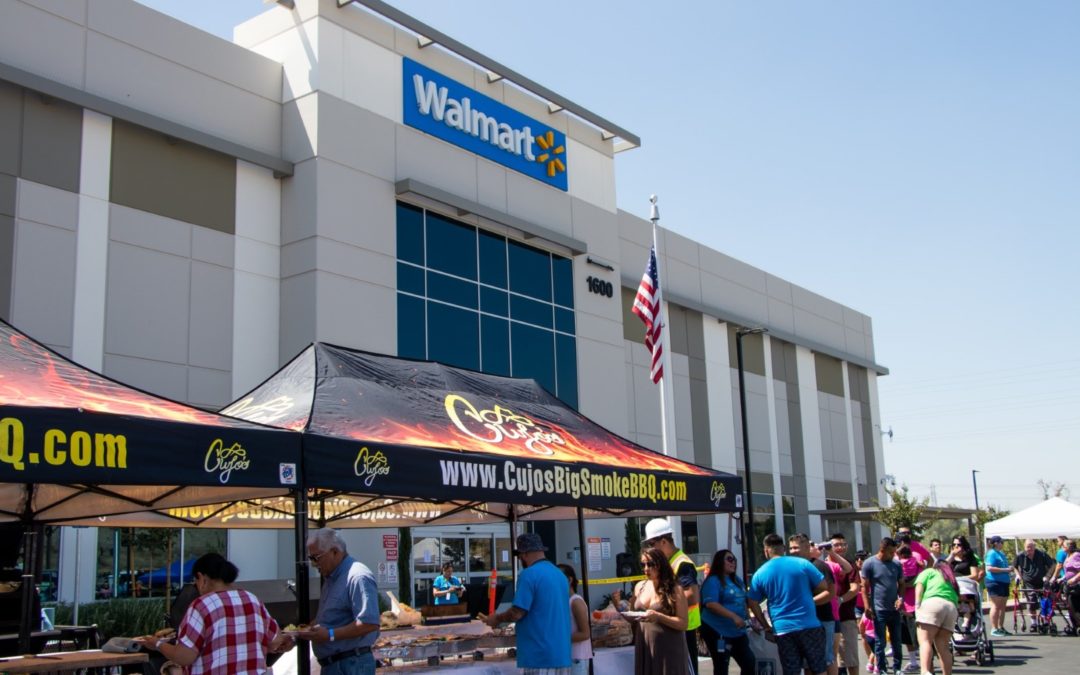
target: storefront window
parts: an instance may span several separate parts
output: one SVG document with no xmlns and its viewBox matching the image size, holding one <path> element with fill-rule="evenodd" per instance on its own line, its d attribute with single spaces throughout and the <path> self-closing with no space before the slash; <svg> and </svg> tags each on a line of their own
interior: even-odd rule
<svg viewBox="0 0 1080 675">
<path fill-rule="evenodd" d="M 403 357 L 427 359 L 498 375 L 533 378 L 566 403 L 577 408 L 576 323 L 573 308 L 573 262 L 569 259 L 407 204 L 397 204 L 397 226 L 398 354 Z"/>
</svg>

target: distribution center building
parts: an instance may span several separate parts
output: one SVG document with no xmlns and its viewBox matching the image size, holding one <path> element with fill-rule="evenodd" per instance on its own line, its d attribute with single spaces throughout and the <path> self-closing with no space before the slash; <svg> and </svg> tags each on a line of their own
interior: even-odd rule
<svg viewBox="0 0 1080 675">
<path fill-rule="evenodd" d="M 660 387 L 651 383 L 643 324 L 629 311 L 652 244 L 650 221 L 617 208 L 615 166 L 618 154 L 640 144 L 633 133 L 380 2 L 304 0 L 276 5 L 236 29 L 233 44 L 129 0 L 9 0 L 0 5 L 0 316 L 61 353 L 116 379 L 194 405 L 217 409 L 254 387 L 314 340 L 536 380 L 555 395 L 614 432 L 660 450 Z M 681 460 L 743 473 L 735 334 L 743 327 L 769 331 L 743 336 L 753 503 L 759 529 L 822 536 L 835 527 L 816 512 L 870 504 L 884 497 L 877 377 L 888 372 L 876 362 L 870 317 L 662 228 L 659 260 L 669 313 L 675 452 Z M 450 550 L 460 571 L 476 579 L 506 564 L 506 527 L 414 529 L 414 576 L 419 594 Z M 231 531 L 228 552 L 247 579 L 288 577 L 294 573 L 292 531 Z M 589 521 L 588 535 L 611 544 L 596 559 L 577 550 L 576 522 L 538 526 L 559 560 L 590 564 L 593 577 L 615 577 L 615 552 L 623 550 L 623 520 Z M 704 558 L 720 547 L 737 547 L 734 523 L 728 516 L 683 519 L 684 546 Z M 377 543 L 396 528 L 350 531 L 355 553 L 394 587 L 392 556 Z M 64 532 L 60 554 L 60 595 L 72 598 L 73 542 L 94 543 L 94 530 Z M 847 535 L 868 548 L 872 529 L 864 522 Z M 646 195 L 621 195 L 621 201 L 644 213 Z M 92 574 L 97 563 L 84 555 L 82 565 Z"/>
</svg>

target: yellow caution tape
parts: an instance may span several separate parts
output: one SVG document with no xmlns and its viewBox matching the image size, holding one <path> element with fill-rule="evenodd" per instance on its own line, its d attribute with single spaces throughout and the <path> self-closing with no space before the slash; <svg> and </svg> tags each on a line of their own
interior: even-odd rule
<svg viewBox="0 0 1080 675">
<path fill-rule="evenodd" d="M 618 584 L 643 580 L 647 577 L 643 575 L 638 575 L 636 576 L 632 576 L 612 578 L 602 579 L 589 579 L 588 584 L 591 585 Z M 709 566 L 707 564 L 696 567 L 696 571 L 705 571 Z"/>
</svg>

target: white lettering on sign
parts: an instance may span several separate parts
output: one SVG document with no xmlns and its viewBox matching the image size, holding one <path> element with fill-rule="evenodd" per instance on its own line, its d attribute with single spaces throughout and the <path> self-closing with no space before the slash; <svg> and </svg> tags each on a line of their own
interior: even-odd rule
<svg viewBox="0 0 1080 675">
<path fill-rule="evenodd" d="M 413 74 L 413 81 L 418 105 L 421 113 L 465 133 L 469 134 L 515 155 L 522 156 L 529 161 L 536 161 L 532 150 L 535 139 L 529 126 L 516 129 L 481 111 L 472 109 L 472 100 L 468 97 L 463 97 L 459 100 L 448 97 L 448 87 L 440 87 L 433 81 L 425 81 L 421 74 Z"/>
</svg>

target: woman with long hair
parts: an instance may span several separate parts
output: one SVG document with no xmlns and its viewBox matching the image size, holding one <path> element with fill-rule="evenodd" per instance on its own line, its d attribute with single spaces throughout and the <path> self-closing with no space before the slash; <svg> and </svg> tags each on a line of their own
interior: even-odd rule
<svg viewBox="0 0 1080 675">
<path fill-rule="evenodd" d="M 939 561 L 929 568 L 922 571 L 915 579 L 915 616 L 917 624 L 917 634 L 919 645 L 920 665 L 922 673 L 933 673 L 932 665 L 934 649 L 940 658 L 944 675 L 952 675 L 953 657 L 950 649 L 949 642 L 957 620 L 959 596 L 957 583 L 951 566 L 943 561 Z"/>
<path fill-rule="evenodd" d="M 689 675 L 692 671 L 684 632 L 688 624 L 688 609 L 685 596 L 675 579 L 674 572 L 667 558 L 658 548 L 650 547 L 642 551 L 640 560 L 646 579 L 639 582 L 635 587 L 633 609 L 643 613 L 638 617 L 639 627 L 635 637 L 635 675 Z"/>
<path fill-rule="evenodd" d="M 747 631 L 749 618 L 745 584 L 737 575 L 738 560 L 731 550 L 723 549 L 716 552 L 712 561 L 709 575 L 701 586 L 702 622 L 700 630 L 711 655 L 715 675 L 727 675 L 731 657 L 739 666 L 741 675 L 753 675 L 756 671 L 756 658 L 750 646 Z"/>
<path fill-rule="evenodd" d="M 567 578 L 570 589 L 571 631 L 571 675 L 588 675 L 590 662 L 593 657 L 591 641 L 591 627 L 588 607 L 584 599 L 578 593 L 578 579 L 572 566 L 565 564 L 556 565 Z"/>
<path fill-rule="evenodd" d="M 279 652 L 292 647 L 292 640 L 280 633 L 278 625 L 261 602 L 250 592 L 232 587 L 238 575 L 238 568 L 218 553 L 208 553 L 197 559 L 192 568 L 194 583 L 200 594 L 189 606 L 177 632 L 176 644 L 150 638 L 140 640 L 144 647 L 158 651 L 170 661 L 181 666 L 191 675 L 258 675 L 267 672 L 266 654 Z"/>
<path fill-rule="evenodd" d="M 965 631 L 971 623 L 979 605 L 978 600 L 980 592 L 979 583 L 983 574 L 979 561 L 966 538 L 962 535 L 957 535 L 952 538 L 952 543 L 950 555 L 946 560 L 951 567 L 958 585 L 958 591 L 960 596 L 959 609 L 960 614 L 964 616 L 964 625 Z"/>
</svg>

